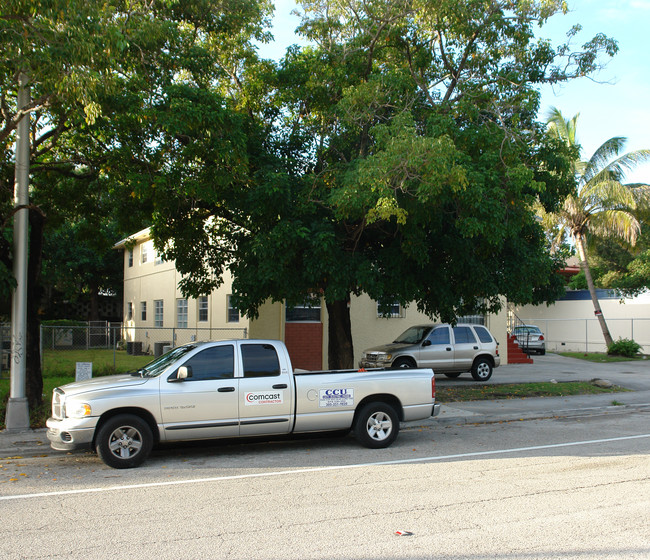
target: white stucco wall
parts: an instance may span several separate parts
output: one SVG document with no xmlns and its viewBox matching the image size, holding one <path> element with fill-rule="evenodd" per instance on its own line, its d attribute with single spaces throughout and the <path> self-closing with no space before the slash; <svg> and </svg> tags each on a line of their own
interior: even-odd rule
<svg viewBox="0 0 650 560">
<path fill-rule="evenodd" d="M 238 323 L 227 322 L 227 296 L 231 293 L 232 279 L 229 273 L 225 273 L 223 285 L 208 296 L 208 322 L 199 322 L 198 300 L 188 298 L 188 329 L 177 328 L 177 299 L 183 297 L 178 287 L 181 276 L 171 262 L 156 262 L 154 247 L 146 229 L 115 245 L 124 251 L 124 321 L 127 341 L 142 343 L 142 351 L 152 353 L 156 344 L 167 343 L 182 344 L 191 340 L 200 340 L 241 337 L 245 328 L 248 338 L 284 339 L 284 305 L 280 303 L 268 303 L 261 307 L 258 319 L 252 320 L 242 316 Z M 350 300 L 355 366 L 360 359 L 362 351 L 370 347 L 390 342 L 410 326 L 434 322 L 411 305 L 404 309 L 401 317 L 391 318 L 377 317 L 377 303 L 365 294 Z M 507 363 L 506 334 L 506 312 L 496 315 L 488 316 L 487 326 L 500 344 L 502 363 Z M 328 343 L 328 317 L 324 302 L 321 309 L 321 318 L 323 325 L 323 338 L 322 343 L 323 369 L 327 369 Z M 155 300 L 163 300 L 163 328 L 154 327 Z M 133 304 L 133 316 L 131 320 L 126 319 L 127 302 Z M 145 300 L 147 304 L 146 320 L 141 320 L 141 304 Z M 129 245 L 134 241 L 132 265 L 129 266 Z M 142 263 L 142 246 L 146 246 L 147 262 Z"/>
<path fill-rule="evenodd" d="M 230 274 L 226 274 L 222 285 L 208 296 L 208 321 L 199 321 L 199 307 L 197 299 L 187 297 L 187 329 L 178 329 L 177 300 L 184 297 L 177 285 L 182 277 L 171 262 L 156 262 L 153 244 L 145 233 L 136 238 L 137 243 L 133 248 L 132 266 L 129 266 L 129 249 L 124 247 L 124 320 L 126 341 L 142 343 L 142 351 L 153 354 L 156 344 L 166 343 L 177 345 L 196 340 L 213 340 L 223 338 L 240 338 L 244 330 L 249 328 L 249 320 L 241 315 L 238 322 L 229 322 L 227 311 L 227 296 L 231 294 L 232 280 Z M 163 328 L 155 327 L 155 300 L 163 300 Z M 141 317 L 141 302 L 146 302 L 146 320 Z M 133 317 L 128 320 L 127 313 L 129 301 L 133 306 Z M 147 248 L 147 262 L 142 262 L 143 245 Z"/>
<path fill-rule="evenodd" d="M 429 324 L 435 322 L 424 314 L 418 311 L 414 303 L 403 310 L 403 317 L 387 318 L 377 316 L 377 303 L 365 294 L 358 297 L 353 297 L 351 303 L 352 327 L 355 361 L 356 365 L 360 359 L 361 354 L 365 349 L 390 342 L 409 327 L 421 324 Z M 496 315 L 489 315 L 486 322 L 487 327 L 499 343 L 499 349 L 502 359 L 502 363 L 507 363 L 506 335 L 507 315 L 505 311 Z"/>
<path fill-rule="evenodd" d="M 604 352 L 606 349 L 601 329 L 594 315 L 594 309 L 591 300 L 580 300 L 578 301 L 560 301 L 550 306 L 525 306 L 516 308 L 516 314 L 523 322 L 539 326 L 545 333 L 548 351 L 579 351 Z M 611 334 L 614 340 L 621 338 L 631 338 L 643 346 L 642 352 L 650 355 L 650 291 L 635 298 L 629 299 L 600 299 L 601 308 Z"/>
</svg>

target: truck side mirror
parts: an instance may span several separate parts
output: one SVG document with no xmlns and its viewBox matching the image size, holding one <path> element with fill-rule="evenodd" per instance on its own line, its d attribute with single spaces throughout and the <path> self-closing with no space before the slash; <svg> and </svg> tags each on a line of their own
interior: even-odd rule
<svg viewBox="0 0 650 560">
<path fill-rule="evenodd" d="M 181 381 L 192 377 L 192 370 L 191 366 L 182 366 L 178 368 L 178 369 L 175 380 L 177 381 Z"/>
<path fill-rule="evenodd" d="M 432 344 L 430 340 L 428 339 L 426 340 L 422 343 L 423 348 L 424 347 L 429 346 Z"/>
</svg>

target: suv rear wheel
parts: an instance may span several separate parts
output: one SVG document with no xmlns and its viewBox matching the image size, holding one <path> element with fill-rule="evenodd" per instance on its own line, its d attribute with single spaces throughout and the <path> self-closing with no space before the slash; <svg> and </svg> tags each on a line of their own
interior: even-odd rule
<svg viewBox="0 0 650 560">
<path fill-rule="evenodd" d="M 474 362 L 471 372 L 472 376 L 475 381 L 485 382 L 485 381 L 489 380 L 492 375 L 493 371 L 493 367 L 491 363 L 487 358 L 483 357 L 478 357 Z"/>
</svg>

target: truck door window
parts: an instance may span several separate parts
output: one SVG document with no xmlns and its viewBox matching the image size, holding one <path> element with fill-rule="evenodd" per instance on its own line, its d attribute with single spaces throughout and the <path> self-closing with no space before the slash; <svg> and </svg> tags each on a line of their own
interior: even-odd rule
<svg viewBox="0 0 650 560">
<path fill-rule="evenodd" d="M 441 345 L 450 344 L 450 336 L 448 327 L 439 327 L 432 331 L 428 338 L 432 345 Z"/>
<path fill-rule="evenodd" d="M 226 345 L 207 348 L 186 361 L 183 365 L 191 367 L 192 375 L 187 381 L 194 381 L 224 379 L 230 379 L 234 377 L 234 345 Z"/>
<path fill-rule="evenodd" d="M 472 331 L 469 327 L 453 327 L 455 342 L 456 344 L 471 343 L 476 343 L 476 338 Z"/>
<path fill-rule="evenodd" d="M 245 378 L 280 376 L 280 367 L 278 357 L 275 349 L 272 345 L 264 344 L 241 344 L 241 353 Z"/>
</svg>

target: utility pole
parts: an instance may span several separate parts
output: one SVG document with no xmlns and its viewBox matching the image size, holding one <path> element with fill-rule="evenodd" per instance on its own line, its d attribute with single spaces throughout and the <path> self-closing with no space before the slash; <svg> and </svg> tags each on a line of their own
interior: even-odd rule
<svg viewBox="0 0 650 560">
<path fill-rule="evenodd" d="M 28 190 L 30 154 L 30 116 L 27 114 L 22 117 L 17 126 L 14 202 L 14 239 L 13 272 L 17 284 L 13 294 L 12 305 L 12 315 L 10 393 L 6 410 L 6 427 L 8 431 L 22 431 L 30 428 L 29 413 L 26 395 L 26 333 L 27 311 L 27 286 L 29 194 Z M 21 72 L 19 76 L 18 103 L 18 110 L 25 108 L 30 103 L 30 93 L 26 75 Z"/>
</svg>

